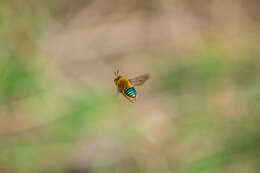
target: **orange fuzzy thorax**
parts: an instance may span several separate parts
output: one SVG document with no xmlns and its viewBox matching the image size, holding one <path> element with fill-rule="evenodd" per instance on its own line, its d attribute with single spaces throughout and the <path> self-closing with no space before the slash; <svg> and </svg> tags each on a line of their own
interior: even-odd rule
<svg viewBox="0 0 260 173">
<path fill-rule="evenodd" d="M 119 76 L 119 78 L 116 83 L 116 85 L 120 90 L 121 91 L 126 90 L 124 89 L 129 88 L 133 87 L 129 80 L 127 78 Z"/>
</svg>

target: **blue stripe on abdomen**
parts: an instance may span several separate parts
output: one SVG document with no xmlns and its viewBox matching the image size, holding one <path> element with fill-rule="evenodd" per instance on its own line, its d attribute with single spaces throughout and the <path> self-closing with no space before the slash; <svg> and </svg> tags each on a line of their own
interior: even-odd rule
<svg viewBox="0 0 260 173">
<path fill-rule="evenodd" d="M 128 88 L 125 90 L 125 94 L 130 97 L 135 98 L 136 96 L 136 92 L 134 88 Z"/>
</svg>

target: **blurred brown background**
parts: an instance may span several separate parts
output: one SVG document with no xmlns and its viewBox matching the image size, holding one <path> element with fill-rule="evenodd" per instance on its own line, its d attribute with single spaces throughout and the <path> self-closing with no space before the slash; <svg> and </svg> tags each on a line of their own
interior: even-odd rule
<svg viewBox="0 0 260 173">
<path fill-rule="evenodd" d="M 0 172 L 7 173 L 121 173 L 207 173 L 233 173 L 256 173 L 260 172 L 259 147 L 260 129 L 258 125 L 260 109 L 259 54 L 260 32 L 260 2 L 240 0 L 189 0 L 158 1 L 152 0 L 127 1 L 123 0 L 76 0 L 72 1 L 66 0 L 2 0 L 0 6 Z M 134 105 L 121 96 L 117 96 L 113 81 L 115 72 L 118 68 L 121 75 L 131 78 L 149 72 L 152 77 L 142 86 L 136 88 L 139 95 L 138 102 Z"/>
</svg>

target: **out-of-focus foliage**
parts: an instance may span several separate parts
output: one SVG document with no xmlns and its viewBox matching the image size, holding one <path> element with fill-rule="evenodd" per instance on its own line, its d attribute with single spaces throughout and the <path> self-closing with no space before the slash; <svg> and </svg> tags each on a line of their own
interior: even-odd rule
<svg viewBox="0 0 260 173">
<path fill-rule="evenodd" d="M 259 44 L 260 40 L 260 23 L 259 2 L 225 1 L 225 3 L 218 1 L 135 1 L 117 0 L 109 2 L 105 0 L 91 1 L 77 0 L 73 1 L 63 0 L 50 1 L 32 0 L 26 1 L 4 0 L 0 6 L 0 173 L 105 173 L 115 172 L 134 173 L 208 173 L 217 172 L 256 173 L 260 171 L 259 147 L 260 129 L 258 123 L 260 119 Z M 117 69 L 129 78 L 145 73 L 151 73 L 151 79 L 141 87 L 137 87 L 138 101 L 135 105 L 116 95 L 113 79 L 113 72 Z"/>
<path fill-rule="evenodd" d="M 198 143 L 212 143 L 213 142 L 205 154 L 197 156 L 191 155 L 188 160 L 183 163 L 181 167 L 177 169 L 177 172 L 220 172 L 224 170 L 237 170 L 243 172 L 253 172 L 258 170 L 259 140 L 259 128 L 257 124 L 259 117 L 259 104 L 258 95 L 255 89 L 260 87 L 258 82 L 259 70 L 259 61 L 253 55 L 246 58 L 234 60 L 222 51 L 212 52 L 204 48 L 205 53 L 191 53 L 195 56 L 201 58 L 190 58 L 174 64 L 171 71 L 167 71 L 166 74 L 161 77 L 162 81 L 161 89 L 170 94 L 176 99 L 179 104 L 179 108 L 183 115 L 176 124 L 178 127 L 182 142 L 187 143 L 192 146 Z M 220 97 L 225 97 L 225 92 L 233 92 L 229 99 L 233 99 L 232 103 L 228 102 L 227 105 L 221 105 L 217 99 L 223 99 Z M 189 138 L 194 138 L 191 142 Z M 231 91 L 229 87 L 233 87 Z"/>
</svg>

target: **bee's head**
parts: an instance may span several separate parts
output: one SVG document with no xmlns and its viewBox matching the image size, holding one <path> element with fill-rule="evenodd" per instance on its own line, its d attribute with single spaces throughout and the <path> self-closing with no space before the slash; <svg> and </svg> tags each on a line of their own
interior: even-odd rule
<svg viewBox="0 0 260 173">
<path fill-rule="evenodd" d="M 116 83 L 121 77 L 119 74 L 119 70 L 118 70 L 114 72 L 115 76 L 114 83 Z"/>
<path fill-rule="evenodd" d="M 115 84 L 118 80 L 118 78 L 115 78 L 114 81 Z"/>
</svg>

